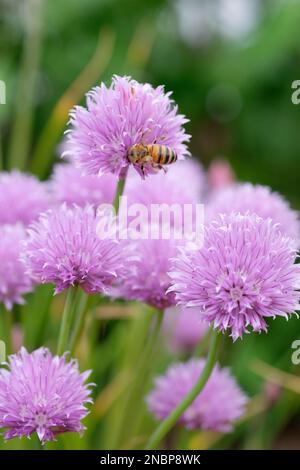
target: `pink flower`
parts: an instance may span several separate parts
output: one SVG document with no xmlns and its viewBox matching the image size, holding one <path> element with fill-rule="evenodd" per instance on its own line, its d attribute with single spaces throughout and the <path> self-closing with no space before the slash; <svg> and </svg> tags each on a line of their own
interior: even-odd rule
<svg viewBox="0 0 300 470">
<path fill-rule="evenodd" d="M 59 164 L 55 166 L 50 185 L 51 193 L 55 202 L 59 204 L 61 203 L 65 203 L 69 206 L 76 204 L 79 206 L 83 207 L 88 204 L 93 205 L 97 207 L 101 204 L 108 204 L 113 202 L 115 195 L 117 183 L 117 179 L 113 175 L 109 174 L 100 176 L 82 174 L 81 170 L 77 168 L 69 162 L 68 164 Z"/>
<path fill-rule="evenodd" d="M 146 238 L 130 239 L 126 241 L 131 250 L 134 255 L 127 267 L 126 275 L 121 278 L 118 284 L 117 295 L 128 300 L 138 300 L 148 304 L 158 309 L 164 309 L 175 304 L 175 296 L 173 292 L 166 293 L 168 289 L 171 285 L 171 279 L 168 274 L 171 267 L 171 260 L 175 255 L 177 251 L 177 246 L 182 242 L 179 240 L 175 240 L 173 236 L 169 239 L 156 239 L 151 237 L 151 230 L 155 229 L 159 230 L 162 227 L 156 226 L 144 226 L 143 229 L 149 230 Z"/>
<path fill-rule="evenodd" d="M 182 126 L 188 121 L 181 115 L 177 115 L 177 109 L 170 97 L 170 93 L 165 93 L 163 87 L 154 88 L 148 84 L 141 84 L 127 77 L 114 76 L 110 88 L 103 83 L 90 91 L 87 96 L 87 109 L 80 106 L 75 107 L 71 114 L 71 128 L 68 134 L 67 152 L 77 165 L 88 174 L 112 173 L 122 178 L 130 164 L 127 155 L 131 146 L 142 143 L 147 144 L 157 143 L 172 147 L 180 159 L 189 153 L 185 144 L 189 139 Z M 145 168 L 145 174 L 154 172 L 148 164 Z M 136 170 L 142 174 L 139 166 L 135 165 Z"/>
<path fill-rule="evenodd" d="M 24 260 L 29 275 L 37 282 L 55 284 L 55 294 L 67 288 L 77 284 L 88 293 L 107 293 L 110 286 L 125 271 L 126 259 L 125 251 L 119 241 L 109 236 L 105 237 L 98 234 L 97 229 L 100 218 L 96 216 L 93 206 L 80 207 L 76 206 L 70 208 L 64 205 L 43 214 L 38 221 L 31 226 L 28 231 L 29 236 L 24 248 Z"/>
<path fill-rule="evenodd" d="M 208 178 L 210 185 L 213 190 L 218 190 L 233 184 L 235 179 L 234 173 L 228 161 L 219 157 L 218 159 L 213 160 L 209 167 L 208 172 Z"/>
<path fill-rule="evenodd" d="M 0 224 L 13 224 L 20 222 L 26 225 L 28 224 L 38 217 L 40 213 L 46 210 L 50 207 L 50 199 L 47 187 L 47 185 L 37 180 L 33 175 L 22 173 L 16 170 L 15 170 L 10 173 L 4 172 L 0 173 Z"/>
<path fill-rule="evenodd" d="M 206 188 L 206 179 L 204 171 L 198 162 L 188 159 L 189 160 L 180 161 L 170 166 L 166 174 L 160 173 L 157 175 L 149 175 L 148 179 L 142 180 L 133 171 L 129 172 L 126 181 L 126 185 L 124 193 L 128 200 L 128 205 L 138 203 L 143 204 L 149 208 L 152 204 L 167 204 L 171 206 L 173 204 L 193 204 L 202 202 Z"/>
<path fill-rule="evenodd" d="M 25 230 L 21 224 L 0 226 L 0 302 L 4 303 L 7 309 L 11 309 L 15 303 L 20 304 L 24 303 L 23 295 L 31 291 L 32 289 L 32 283 L 30 279 L 26 274 L 24 265 L 20 260 L 21 251 L 22 247 L 22 243 L 26 236 Z"/>
<path fill-rule="evenodd" d="M 254 332 L 267 331 L 266 319 L 270 317 L 282 316 L 286 318 L 299 307 L 300 265 L 294 264 L 297 256 L 292 240 L 283 236 L 270 219 L 265 220 L 255 215 L 228 214 L 220 217 L 206 228 L 204 244 L 202 248 L 193 251 L 183 250 L 174 262 L 170 275 L 174 283 L 168 292 L 176 294 L 176 299 L 181 305 L 199 308 L 199 317 L 213 324 L 215 328 L 225 331 L 229 329 L 234 340 L 248 332 L 248 326 L 252 326 Z"/>
<path fill-rule="evenodd" d="M 90 370 L 81 374 L 78 369 L 77 360 L 66 361 L 66 355 L 53 357 L 48 349 L 40 348 L 29 354 L 23 347 L 18 354 L 9 356 L 8 363 L 8 369 L 0 367 L 0 427 L 6 428 L 4 435 L 6 439 L 25 436 L 29 438 L 35 431 L 43 445 L 46 441 L 55 440 L 55 435 L 66 432 L 82 432 L 86 429 L 80 421 L 89 413 L 85 405 L 92 402 L 90 388 L 91 384 L 84 384 L 90 374 Z"/>
<path fill-rule="evenodd" d="M 197 347 L 207 332 L 208 330 L 208 326 L 207 322 L 201 320 L 198 308 L 193 308 L 171 307 L 165 311 L 164 318 L 164 338 L 166 338 L 168 346 L 172 351 L 185 352 L 193 351 L 195 347 Z"/>
<path fill-rule="evenodd" d="M 295 239 L 297 246 L 299 246 L 300 236 L 300 226 L 298 213 L 291 208 L 287 200 L 278 193 L 272 192 L 270 188 L 258 185 L 253 185 L 248 183 L 233 185 L 215 192 L 207 206 L 207 216 L 208 220 L 212 220 L 220 214 L 227 214 L 231 212 L 237 212 L 243 214 L 248 213 L 254 213 L 265 219 L 270 218 L 274 224 L 278 224 L 280 231 L 291 238 Z"/>
<path fill-rule="evenodd" d="M 230 432 L 234 421 L 241 417 L 245 411 L 245 406 L 247 402 L 247 398 L 238 386 L 228 369 L 222 369 L 216 365 L 207 383 L 202 391 L 194 401 L 187 409 L 180 418 L 179 423 L 190 429 L 195 429 L 200 428 L 206 430 L 212 430 L 222 432 Z M 156 379 L 154 388 L 147 397 L 147 403 L 150 410 L 158 420 L 164 420 L 183 399 L 196 383 L 205 365 L 205 360 L 200 359 L 172 365 L 163 376 L 161 376 Z"/>
</svg>

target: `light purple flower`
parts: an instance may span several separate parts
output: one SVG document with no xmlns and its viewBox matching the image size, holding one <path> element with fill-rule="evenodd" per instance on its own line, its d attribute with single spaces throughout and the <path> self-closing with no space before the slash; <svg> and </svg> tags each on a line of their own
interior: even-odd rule
<svg viewBox="0 0 300 470">
<path fill-rule="evenodd" d="M 4 435 L 6 439 L 25 436 L 29 438 L 35 431 L 43 445 L 46 441 L 55 440 L 55 435 L 66 432 L 83 432 L 85 428 L 81 421 L 88 413 L 86 405 L 92 403 L 90 386 L 93 384 L 84 384 L 90 374 L 90 370 L 81 374 L 78 369 L 77 360 L 66 361 L 66 355 L 53 357 L 48 349 L 40 348 L 29 354 L 23 347 L 18 354 L 9 356 L 8 369 L 0 368 L 0 427 L 6 428 Z"/>
<path fill-rule="evenodd" d="M 189 139 L 182 126 L 188 121 L 181 115 L 177 115 L 177 107 L 170 98 L 170 93 L 165 93 L 162 86 L 155 88 L 148 84 L 141 84 L 127 77 L 114 76 L 110 88 L 103 83 L 89 92 L 87 96 L 87 108 L 76 106 L 72 112 L 70 122 L 71 128 L 68 134 L 67 152 L 77 165 L 87 173 L 92 174 L 113 173 L 119 177 L 123 178 L 129 165 L 128 151 L 132 145 L 141 143 L 148 144 L 157 143 L 172 147 L 177 153 L 179 160 L 189 153 L 185 144 Z M 144 171 L 151 174 L 152 170 L 148 164 Z M 142 175 L 139 165 L 135 165 L 136 170 Z"/>
<path fill-rule="evenodd" d="M 0 301 L 10 310 L 15 303 L 20 304 L 24 303 L 23 295 L 31 291 L 32 289 L 32 284 L 29 278 L 26 274 L 24 265 L 20 260 L 20 256 L 22 243 L 26 236 L 25 230 L 21 224 L 11 225 L 6 225 L 0 226 Z"/>
<path fill-rule="evenodd" d="M 101 204 L 108 204 L 113 202 L 115 195 L 117 183 L 117 178 L 110 174 L 99 176 L 82 174 L 81 170 L 77 168 L 71 163 L 59 164 L 55 166 L 50 185 L 50 190 L 54 201 L 59 204 L 65 202 L 68 206 L 72 206 L 74 204 L 83 207 L 87 204 L 98 206 Z"/>
<path fill-rule="evenodd" d="M 229 369 L 221 369 L 217 364 L 204 388 L 193 402 L 187 409 L 180 418 L 179 423 L 190 429 L 200 428 L 206 430 L 210 430 L 222 432 L 230 432 L 232 429 L 232 424 L 244 414 L 247 398 L 231 375 Z M 154 388 L 147 397 L 147 403 L 150 410 L 158 420 L 164 420 L 171 412 L 183 399 L 196 383 L 205 365 L 205 360 L 200 359 L 172 365 L 163 376 L 161 376 L 156 379 Z"/>
<path fill-rule="evenodd" d="M 151 230 L 163 230 L 163 227 L 144 226 L 145 234 L 145 238 L 131 239 L 125 241 L 135 255 L 127 267 L 126 275 L 120 280 L 117 295 L 129 300 L 138 300 L 148 304 L 158 309 L 164 309 L 175 304 L 175 296 L 173 292 L 166 293 L 171 284 L 171 280 L 168 274 L 171 266 L 171 260 L 175 255 L 177 251 L 177 246 L 182 242 L 171 237 L 170 239 L 155 239 L 151 237 Z"/>
<path fill-rule="evenodd" d="M 170 166 L 166 174 L 160 173 L 157 175 L 151 175 L 145 180 L 141 180 L 135 172 L 130 171 L 127 176 L 125 190 L 123 194 L 128 198 L 128 205 L 136 203 L 143 204 L 148 207 L 152 204 L 166 204 L 170 205 L 175 204 L 191 204 L 200 203 L 203 199 L 206 188 L 206 180 L 204 172 L 201 166 L 195 161 L 188 159 L 189 160 L 179 161 L 175 164 Z"/>
<path fill-rule="evenodd" d="M 0 224 L 14 224 L 18 222 L 21 222 L 26 225 L 28 224 L 38 217 L 40 213 L 48 209 L 50 205 L 50 200 L 46 184 L 39 181 L 32 175 L 24 173 L 15 170 L 10 173 L 6 172 L 0 173 Z"/>
<path fill-rule="evenodd" d="M 66 204 L 41 215 L 40 219 L 31 226 L 28 231 L 29 236 L 24 249 L 24 259 L 28 272 L 36 282 L 47 283 L 52 283 L 56 285 L 55 294 L 77 284 L 88 293 L 107 293 L 108 287 L 123 273 L 126 262 L 123 246 L 116 238 L 101 236 L 98 232 L 98 224 L 102 216 L 96 216 L 92 206 L 67 208 Z"/>
<path fill-rule="evenodd" d="M 249 183 L 245 183 L 230 186 L 215 192 L 212 196 L 211 200 L 207 207 L 207 214 L 208 220 L 212 220 L 222 213 L 227 214 L 231 212 L 238 212 L 242 214 L 248 213 L 255 213 L 259 216 L 265 219 L 270 218 L 276 223 L 282 232 L 291 238 L 295 239 L 297 246 L 299 246 L 300 236 L 300 225 L 297 211 L 292 210 L 287 200 L 278 193 L 272 192 L 270 188 L 258 185 L 253 185 Z"/>
<path fill-rule="evenodd" d="M 184 250 L 174 262 L 171 275 L 174 284 L 169 292 L 176 293 L 176 298 L 179 303 L 189 307 L 198 307 L 199 317 L 209 322 L 222 331 L 229 329 L 234 340 L 249 332 L 246 327 L 251 326 L 254 332 L 267 331 L 266 319 L 270 317 L 282 316 L 286 318 L 299 307 L 300 265 L 294 264 L 297 256 L 292 239 L 282 236 L 277 226 L 272 223 L 271 219 L 264 220 L 254 214 L 250 215 L 231 214 L 220 217 L 206 228 L 203 247 L 194 251 Z"/>
<path fill-rule="evenodd" d="M 199 309 L 197 308 L 171 307 L 164 312 L 164 323 L 163 325 L 164 337 L 170 350 L 176 352 L 191 352 L 197 347 L 208 331 L 208 323 L 201 320 L 199 313 Z"/>
</svg>

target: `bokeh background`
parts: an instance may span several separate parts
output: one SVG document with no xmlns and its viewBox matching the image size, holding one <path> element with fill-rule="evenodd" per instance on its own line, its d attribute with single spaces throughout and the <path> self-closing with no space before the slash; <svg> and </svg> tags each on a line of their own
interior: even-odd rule
<svg viewBox="0 0 300 470">
<path fill-rule="evenodd" d="M 300 209 L 299 169 L 300 147 L 299 131 L 300 121 L 300 107 L 291 103 L 292 82 L 300 78 L 300 43 L 299 38 L 300 4 L 297 0 L 0 0 L 0 79 L 6 82 L 6 105 L 0 105 L 0 167 L 7 170 L 16 167 L 33 172 L 42 179 L 47 178 L 55 161 L 59 160 L 60 146 L 70 109 L 75 103 L 84 103 L 84 94 L 99 81 L 110 82 L 112 74 L 129 75 L 140 81 L 147 81 L 155 85 L 164 84 L 167 90 L 171 90 L 181 112 L 190 119 L 187 128 L 192 137 L 190 148 L 192 153 L 207 169 L 215 159 L 222 157 L 230 163 L 237 179 L 268 185 L 285 195 L 296 209 Z M 291 343 L 300 337 L 300 324 L 296 317 L 287 322 L 281 318 L 271 323 L 269 335 L 251 335 L 225 350 L 224 363 L 231 363 L 240 383 L 253 398 L 248 418 L 229 437 L 219 436 L 212 433 L 194 433 L 187 438 L 190 448 L 227 447 L 252 448 L 300 448 L 300 384 L 270 368 L 266 364 L 297 376 L 299 369 L 291 363 Z M 119 391 L 119 384 L 110 382 L 113 375 L 112 355 L 123 354 L 117 347 L 128 334 L 128 321 L 133 315 L 114 311 L 103 314 L 93 334 L 105 339 L 96 349 L 89 365 L 96 369 L 100 386 L 113 385 Z M 102 424 L 97 422 L 89 428 L 90 448 L 105 447 Z M 104 419 L 111 395 L 108 391 L 97 403 L 98 417 Z M 68 446 L 77 448 L 88 446 L 75 438 L 69 438 Z M 169 358 L 166 352 L 157 368 L 162 371 Z M 40 306 L 46 304 L 46 293 L 41 291 Z M 111 321 L 102 318 L 107 314 Z"/>
</svg>

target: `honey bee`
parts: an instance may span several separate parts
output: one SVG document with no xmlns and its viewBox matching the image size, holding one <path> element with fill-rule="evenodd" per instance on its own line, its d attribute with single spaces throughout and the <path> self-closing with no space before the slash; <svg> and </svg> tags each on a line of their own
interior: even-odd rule
<svg viewBox="0 0 300 470">
<path fill-rule="evenodd" d="M 132 163 L 140 166 L 143 173 L 144 173 L 144 166 L 149 164 L 155 169 L 164 169 L 163 165 L 167 165 L 171 164 L 177 160 L 177 155 L 175 151 L 171 148 L 165 145 L 156 144 L 156 143 L 146 145 L 141 143 L 142 144 L 136 144 L 131 147 L 128 152 L 128 160 Z"/>
</svg>

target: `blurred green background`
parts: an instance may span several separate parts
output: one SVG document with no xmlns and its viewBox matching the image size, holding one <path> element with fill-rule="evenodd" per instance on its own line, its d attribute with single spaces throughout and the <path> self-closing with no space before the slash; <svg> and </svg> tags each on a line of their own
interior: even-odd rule
<svg viewBox="0 0 300 470">
<path fill-rule="evenodd" d="M 299 78 L 300 50 L 299 32 L 300 16 L 300 3 L 294 0 L 118 0 L 0 0 L 0 78 L 7 83 L 7 105 L 0 107 L 2 147 L 18 153 L 25 149 L 12 148 L 11 139 L 13 117 L 17 110 L 17 98 L 21 96 L 18 107 L 27 106 L 27 94 L 34 96 L 30 103 L 34 106 L 33 129 L 26 153 L 26 159 L 32 158 L 34 148 L 54 106 L 90 61 L 96 50 L 98 62 L 83 78 L 82 89 L 103 80 L 109 82 L 112 74 L 126 74 L 143 81 L 150 81 L 153 85 L 165 84 L 167 90 L 172 90 L 181 112 L 190 118 L 188 129 L 192 135 L 191 150 L 207 166 L 214 157 L 222 155 L 228 158 L 239 178 L 269 185 L 285 194 L 296 206 L 300 207 L 298 160 L 300 152 L 299 125 L 300 107 L 291 103 L 291 82 Z M 33 84 L 24 82 L 20 93 L 20 77 L 24 79 L 24 57 L 37 69 Z M 29 51 L 23 48 L 26 29 L 36 30 L 27 40 Z M 34 168 L 38 173 L 43 165 L 39 161 Z M 18 161 L 19 157 L 10 153 L 13 161 Z"/>
<path fill-rule="evenodd" d="M 192 137 L 190 149 L 206 168 L 216 158 L 221 156 L 229 160 L 238 179 L 266 184 L 285 195 L 295 208 L 300 208 L 299 173 L 300 141 L 299 135 L 300 107 L 291 103 L 292 82 L 300 78 L 300 1 L 294 0 L 65 0 L 0 0 L 0 79 L 6 82 L 6 104 L 0 106 L 1 144 L 1 169 L 16 167 L 30 170 L 43 179 L 47 177 L 55 160 L 59 158 L 59 147 L 67 121 L 67 113 L 75 103 L 84 102 L 84 94 L 92 86 L 103 80 L 109 84 L 112 74 L 127 74 L 140 81 L 147 81 L 155 85 L 164 84 L 167 90 L 171 90 L 181 112 L 189 118 L 188 130 Z M 265 385 L 252 370 L 252 361 L 257 357 L 285 371 L 295 370 L 291 363 L 291 342 L 300 337 L 299 321 L 294 317 L 287 323 L 281 318 L 272 323 L 268 336 L 251 335 L 227 349 L 224 363 L 231 362 L 241 384 L 252 395 L 263 392 Z M 236 434 L 218 442 L 217 447 L 230 446 L 233 442 L 243 448 L 279 446 L 300 448 L 299 394 L 289 391 L 280 392 L 274 406 L 269 407 L 269 392 L 262 396 L 264 413 L 255 412 L 246 432 L 242 424 Z M 106 354 L 119 331 L 126 335 L 122 322 L 108 326 Z M 100 372 L 96 361 L 103 358 L 103 345 L 98 347 L 92 360 L 99 376 L 107 366 L 102 364 Z M 214 441 L 205 441 L 194 445 L 211 446 Z M 106 371 L 106 381 L 114 374 Z"/>
</svg>

